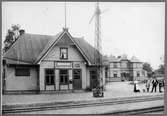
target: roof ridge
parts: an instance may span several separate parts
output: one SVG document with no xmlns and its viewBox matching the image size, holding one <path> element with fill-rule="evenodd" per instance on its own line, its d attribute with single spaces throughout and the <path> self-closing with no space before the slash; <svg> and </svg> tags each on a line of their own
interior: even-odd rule
<svg viewBox="0 0 167 116">
<path fill-rule="evenodd" d="M 42 36 L 48 36 L 53 37 L 57 35 L 58 33 L 55 35 L 47 35 L 43 34 L 31 33 L 26 33 L 22 35 L 29 35 Z M 59 33 L 60 33 L 60 32 L 59 31 Z"/>
<path fill-rule="evenodd" d="M 17 64 L 17 61 L 20 60 L 26 61 L 30 61 L 31 64 L 34 64 L 38 62 L 45 54 L 49 48 L 53 46 L 62 35 L 64 33 L 65 33 L 69 34 L 70 38 L 75 42 L 78 47 L 79 50 L 81 50 L 81 52 L 88 62 L 88 63 L 93 64 L 94 64 L 94 52 L 97 51 L 92 44 L 91 44 L 83 37 L 73 37 L 69 32 L 63 31 L 61 31 L 55 35 L 44 35 L 38 34 L 26 33 L 20 36 L 19 38 L 19 42 L 17 42 L 15 44 L 9 51 L 10 51 L 4 58 L 6 57 L 16 59 L 16 61 L 9 62 L 12 63 Z M 19 43 L 20 41 L 21 43 L 21 47 L 23 47 L 21 50 L 19 47 Z M 25 48 L 24 45 L 26 44 L 28 44 Z M 103 56 L 102 53 L 101 55 Z M 20 56 L 22 57 L 17 57 Z M 28 39 L 29 38 L 31 39 Z M 21 38 L 21 41 L 20 40 Z"/>
</svg>

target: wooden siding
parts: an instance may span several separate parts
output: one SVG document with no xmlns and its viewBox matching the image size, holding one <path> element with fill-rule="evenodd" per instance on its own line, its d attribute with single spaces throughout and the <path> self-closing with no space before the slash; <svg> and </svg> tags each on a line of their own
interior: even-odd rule
<svg viewBox="0 0 167 116">
<path fill-rule="evenodd" d="M 30 68 L 30 76 L 15 76 L 15 68 L 13 67 L 7 67 L 6 72 L 6 90 L 9 91 L 13 90 L 15 91 L 19 90 L 17 91 L 22 90 L 36 90 L 38 89 L 37 82 L 37 72 L 36 68 Z"/>
<path fill-rule="evenodd" d="M 41 60 L 40 67 L 40 90 L 44 90 L 46 89 L 45 84 L 45 77 L 44 70 L 47 68 L 54 68 L 55 70 L 55 82 L 56 90 L 65 89 L 73 89 L 72 85 L 70 83 L 69 88 L 65 85 L 59 85 L 59 69 L 64 69 L 62 68 L 69 69 L 69 79 L 73 78 L 72 75 L 72 69 L 76 69 L 78 68 L 82 70 L 82 87 L 83 89 L 86 88 L 87 83 L 86 71 L 86 67 L 85 60 L 77 48 L 73 45 L 62 45 L 63 42 L 61 41 L 62 42 L 57 45 L 55 45 L 52 49 L 42 61 Z M 60 58 L 60 49 L 61 47 L 65 47 L 68 48 L 68 59 L 65 60 L 61 59 Z M 70 67 L 57 67 L 56 63 L 60 63 L 58 62 L 65 63 L 70 63 L 73 65 Z"/>
</svg>

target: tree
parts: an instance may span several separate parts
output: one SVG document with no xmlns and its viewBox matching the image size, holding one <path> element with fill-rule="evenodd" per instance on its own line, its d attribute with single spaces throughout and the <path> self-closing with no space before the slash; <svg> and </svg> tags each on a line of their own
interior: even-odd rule
<svg viewBox="0 0 167 116">
<path fill-rule="evenodd" d="M 18 25 L 12 25 L 10 29 L 8 29 L 7 34 L 4 41 L 4 45 L 3 52 L 6 52 L 12 45 L 19 37 L 21 35 L 25 32 L 24 31 L 23 29 L 20 29 L 20 25 L 16 24 Z"/>
<path fill-rule="evenodd" d="M 165 69 L 164 65 L 161 64 L 157 70 L 158 73 L 161 74 L 165 74 Z"/>
<path fill-rule="evenodd" d="M 147 71 L 147 73 L 148 77 L 152 77 L 153 71 L 153 70 L 150 64 L 146 62 L 143 64 L 143 69 Z"/>
</svg>

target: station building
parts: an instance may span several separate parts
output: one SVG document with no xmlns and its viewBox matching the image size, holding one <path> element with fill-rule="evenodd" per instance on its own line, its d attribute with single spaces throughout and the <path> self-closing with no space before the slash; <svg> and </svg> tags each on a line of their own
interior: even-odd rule
<svg viewBox="0 0 167 116">
<path fill-rule="evenodd" d="M 94 88 L 97 80 L 97 67 L 94 63 L 94 53 L 96 50 L 89 43 L 84 40 L 84 38 L 80 38 L 72 37 L 68 30 L 69 29 L 64 28 L 61 32 L 54 36 L 43 35 L 31 34 L 25 33 L 21 35 L 11 47 L 3 56 L 3 90 L 6 92 L 32 91 L 44 92 L 49 91 L 78 90 L 82 90 L 88 88 Z M 103 82 L 105 84 L 105 79 L 103 75 Z M 105 76 L 104 69 L 106 68 L 103 68 L 103 74 Z"/>
<path fill-rule="evenodd" d="M 142 80 L 146 79 L 147 75 L 147 73 L 144 69 L 143 71 L 143 63 L 134 56 L 130 59 L 127 59 L 127 55 L 123 55 L 116 58 L 115 56 L 113 56 L 108 58 L 108 64 L 109 64 L 107 68 L 107 74 L 108 76 L 106 77 L 106 81 L 110 82 L 111 81 L 127 81 Z"/>
</svg>

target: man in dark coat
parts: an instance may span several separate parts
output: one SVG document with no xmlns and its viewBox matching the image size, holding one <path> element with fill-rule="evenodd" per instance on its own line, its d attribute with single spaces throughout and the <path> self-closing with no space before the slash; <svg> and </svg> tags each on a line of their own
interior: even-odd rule
<svg viewBox="0 0 167 116">
<path fill-rule="evenodd" d="M 165 80 L 163 78 L 163 86 L 165 90 Z"/>
<path fill-rule="evenodd" d="M 159 80 L 159 91 L 161 94 L 162 90 L 161 92 L 161 87 L 163 87 L 163 80 Z"/>
<path fill-rule="evenodd" d="M 151 92 L 153 92 L 153 91 L 156 92 L 156 88 L 158 83 L 158 81 L 155 77 L 152 81 L 152 91 Z"/>
</svg>

